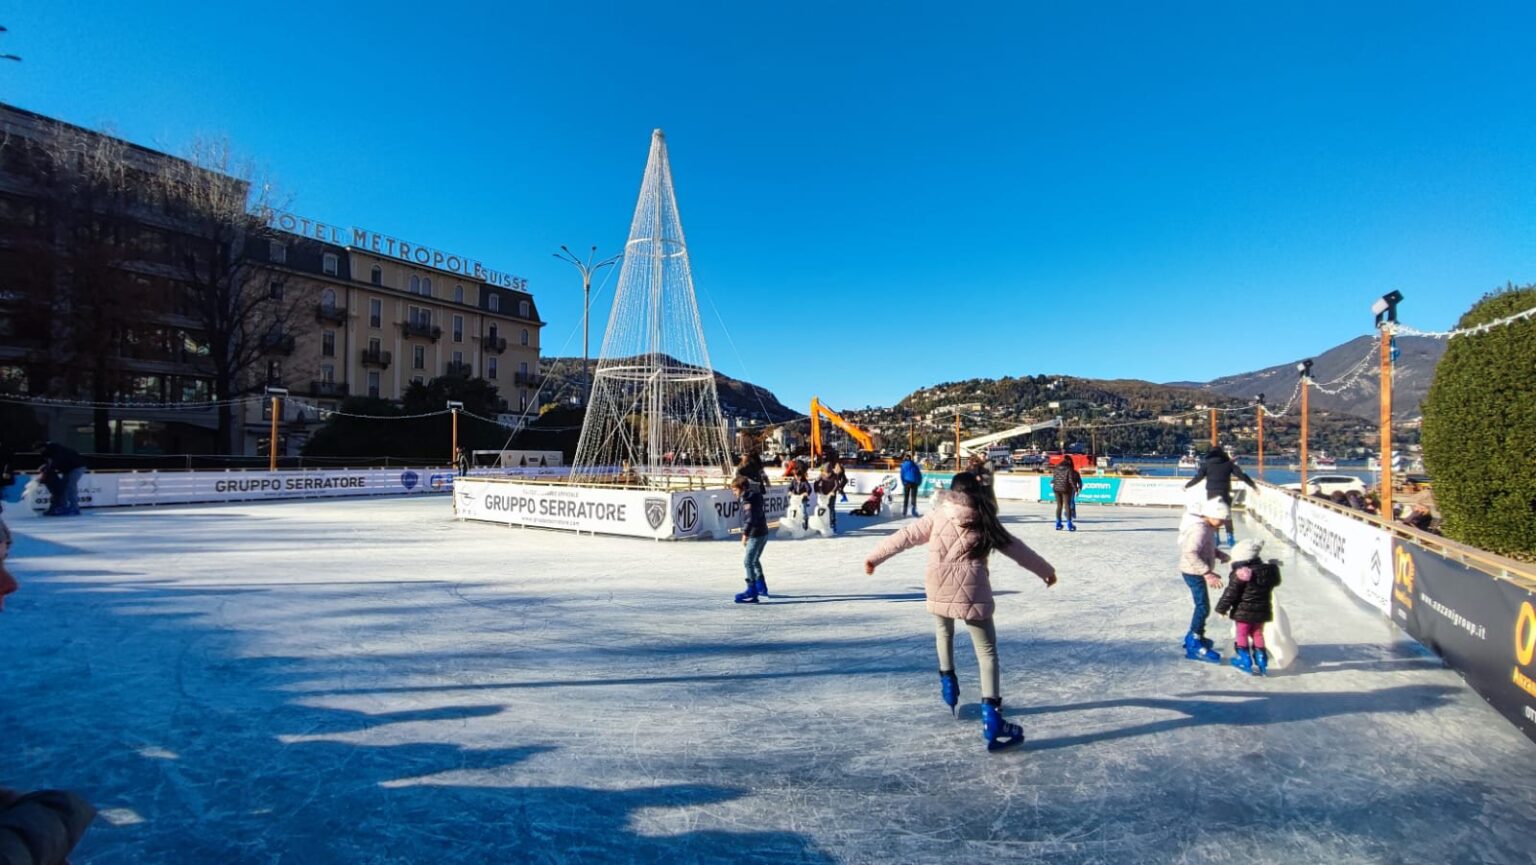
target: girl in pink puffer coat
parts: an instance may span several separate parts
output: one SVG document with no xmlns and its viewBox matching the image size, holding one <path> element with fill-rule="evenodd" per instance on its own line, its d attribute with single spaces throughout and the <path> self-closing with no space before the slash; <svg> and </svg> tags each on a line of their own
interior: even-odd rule
<svg viewBox="0 0 1536 865">
<path fill-rule="evenodd" d="M 963 620 L 970 633 L 981 673 L 983 732 L 989 751 L 1018 744 L 1024 738 L 1020 727 L 1002 720 L 995 628 L 992 619 L 995 610 L 987 559 L 995 549 L 1041 578 L 1048 588 L 1058 581 L 1053 566 L 1007 531 L 999 521 L 996 506 L 973 474 L 961 473 L 954 477 L 950 491 L 937 493 L 926 515 L 881 542 L 865 562 L 866 573 L 873 574 L 877 566 L 903 550 L 925 543 L 930 547 L 925 579 L 926 607 L 936 618 L 936 642 L 943 699 L 954 712 L 959 699 L 953 656 L 954 620 Z"/>
</svg>

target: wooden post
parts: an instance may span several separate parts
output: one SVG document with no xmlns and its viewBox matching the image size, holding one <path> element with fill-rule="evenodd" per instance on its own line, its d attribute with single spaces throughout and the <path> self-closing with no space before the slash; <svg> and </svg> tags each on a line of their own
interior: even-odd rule
<svg viewBox="0 0 1536 865">
<path fill-rule="evenodd" d="M 275 472 L 278 466 L 277 450 L 278 446 L 278 434 L 280 411 L 280 396 L 273 394 L 271 398 L 271 417 L 269 451 L 269 470 Z"/>
<path fill-rule="evenodd" d="M 1394 514 L 1392 496 L 1393 489 L 1392 446 L 1392 409 L 1393 391 L 1391 350 L 1392 328 L 1389 322 L 1381 327 L 1380 380 L 1380 425 L 1381 429 L 1380 488 L 1381 517 L 1388 522 L 1392 521 Z"/>
<path fill-rule="evenodd" d="M 456 471 L 459 457 L 458 436 L 458 408 L 451 409 L 452 421 L 452 439 L 450 468 Z"/>
<path fill-rule="evenodd" d="M 1303 375 L 1301 382 L 1301 420 L 1300 443 L 1300 491 L 1303 496 L 1307 496 L 1309 408 L 1308 396 L 1310 377 Z"/>
<path fill-rule="evenodd" d="M 1212 448 L 1216 447 L 1218 443 L 1217 411 L 1214 407 L 1210 409 L 1210 444 Z"/>
<path fill-rule="evenodd" d="M 957 411 L 955 418 L 955 459 L 957 472 L 962 470 L 960 447 L 960 438 L 961 434 L 960 419 L 960 415 Z"/>
<path fill-rule="evenodd" d="M 1264 479 L 1264 405 L 1260 403 L 1257 409 L 1257 472 L 1261 481 Z"/>
</svg>

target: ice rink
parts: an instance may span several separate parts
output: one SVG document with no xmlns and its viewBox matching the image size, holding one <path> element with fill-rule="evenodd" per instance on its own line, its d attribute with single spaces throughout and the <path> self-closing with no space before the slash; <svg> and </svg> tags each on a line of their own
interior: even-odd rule
<svg viewBox="0 0 1536 865">
<path fill-rule="evenodd" d="M 774 599 L 757 607 L 735 606 L 741 548 L 737 542 L 661 543 L 456 523 L 447 497 L 113 510 L 76 518 L 11 520 L 19 538 L 10 566 L 23 584 L 0 615 L 2 785 L 73 787 L 104 810 L 75 856 L 76 865 L 175 863 L 957 863 L 1530 863 L 1536 855 L 1536 749 L 1442 665 L 1273 538 L 1265 552 L 1287 563 L 1280 596 L 1290 612 L 1302 659 L 1287 673 L 1260 680 L 1182 657 L 1189 594 L 1175 570 L 1176 512 L 1084 506 L 1080 533 L 1053 532 L 1043 505 L 1005 504 L 1009 527 L 1058 566 L 1063 582 L 1052 590 L 1000 557 L 993 558 L 1006 712 L 1029 736 L 1022 749 L 989 755 L 980 734 L 975 662 L 963 630 L 956 643 L 963 702 L 958 721 L 940 701 L 931 623 L 922 605 L 923 552 L 912 550 L 865 577 L 862 558 L 896 522 L 827 539 L 769 542 L 763 561 Z"/>
</svg>

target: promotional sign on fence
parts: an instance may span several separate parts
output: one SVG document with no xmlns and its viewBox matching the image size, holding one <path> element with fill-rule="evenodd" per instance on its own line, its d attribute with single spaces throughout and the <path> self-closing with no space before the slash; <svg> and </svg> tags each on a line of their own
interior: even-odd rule
<svg viewBox="0 0 1536 865">
<path fill-rule="evenodd" d="M 730 489 L 703 490 L 671 493 L 673 536 L 678 538 L 701 537 L 726 538 L 734 531 L 742 528 L 744 520 L 740 502 Z M 769 487 L 764 494 L 764 506 L 766 519 L 771 522 L 782 518 L 788 510 L 789 500 L 787 487 Z"/>
<path fill-rule="evenodd" d="M 1399 540 L 1393 544 L 1394 578 L 1391 615 L 1394 622 L 1447 661 L 1480 695 L 1531 739 L 1536 740 L 1536 594 L 1521 586 L 1449 560 L 1409 542 Z"/>
<path fill-rule="evenodd" d="M 1081 479 L 1083 486 L 1076 496 L 1077 503 L 1106 504 L 1117 503 L 1122 480 L 1118 477 L 1085 476 Z M 1045 475 L 1038 478 L 1038 495 L 1040 501 L 1054 501 L 1054 493 L 1051 476 Z"/>
<path fill-rule="evenodd" d="M 316 469 L 272 472 L 255 470 L 86 472 L 78 488 L 80 504 L 85 508 L 139 505 L 158 505 L 373 495 L 394 495 L 450 491 L 455 475 L 447 469 L 415 468 L 385 469 Z M 26 503 L 33 513 L 42 513 L 51 506 L 51 496 L 42 484 L 33 484 Z"/>
<path fill-rule="evenodd" d="M 1301 499 L 1294 510 L 1295 533 L 1293 540 L 1301 550 L 1313 556 L 1324 568 L 1338 577 L 1352 592 L 1385 615 L 1391 615 L 1392 541 L 1391 534 L 1374 525 Z"/>
<path fill-rule="evenodd" d="M 646 490 L 515 483 L 473 478 L 461 478 L 454 492 L 455 513 L 459 518 L 513 525 L 654 538 L 667 538 L 673 535 L 672 497 L 669 493 Z"/>
</svg>

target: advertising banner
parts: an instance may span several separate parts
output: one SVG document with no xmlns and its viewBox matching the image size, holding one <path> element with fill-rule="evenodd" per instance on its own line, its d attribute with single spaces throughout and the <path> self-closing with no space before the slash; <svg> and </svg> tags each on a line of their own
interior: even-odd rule
<svg viewBox="0 0 1536 865">
<path fill-rule="evenodd" d="M 663 491 L 526 484 L 463 477 L 454 491 L 455 513 L 459 518 L 513 525 L 662 539 L 673 535 L 673 496 Z"/>
<path fill-rule="evenodd" d="M 1168 479 L 1130 477 L 1121 479 L 1116 503 L 1127 505 L 1162 506 L 1184 506 L 1188 492 L 1184 488 L 1185 480 L 1177 478 Z"/>
<path fill-rule="evenodd" d="M 1469 685 L 1527 736 L 1536 741 L 1536 594 L 1520 585 L 1491 576 L 1399 539 L 1393 543 L 1394 577 L 1391 614 L 1393 621 L 1444 659 L 1465 678 Z"/>
<path fill-rule="evenodd" d="M 1104 504 L 1117 503 L 1122 481 L 1119 477 L 1084 476 L 1082 479 L 1083 487 L 1076 497 L 1077 503 Z M 1055 501 L 1051 475 L 1043 475 L 1038 478 L 1038 495 L 1040 501 Z"/>
<path fill-rule="evenodd" d="M 117 487 L 116 505 L 149 505 L 372 495 L 397 495 L 446 492 L 452 489 L 455 474 L 447 469 L 409 468 L 385 469 L 322 469 L 269 472 L 265 471 L 226 471 L 134 472 L 116 473 Z"/>
<path fill-rule="evenodd" d="M 743 526 L 743 518 L 740 502 L 730 489 L 713 489 L 671 493 L 673 537 L 681 538 L 700 537 L 725 538 Z M 780 519 L 786 514 L 789 504 L 788 487 L 769 487 L 764 495 L 765 514 L 769 523 Z"/>
<path fill-rule="evenodd" d="M 1386 616 L 1391 615 L 1392 536 L 1386 531 L 1371 524 L 1306 501 L 1298 501 L 1295 510 L 1295 533 L 1293 540 L 1300 549 L 1312 556 L 1327 570 L 1335 575 L 1355 594 Z"/>
</svg>

